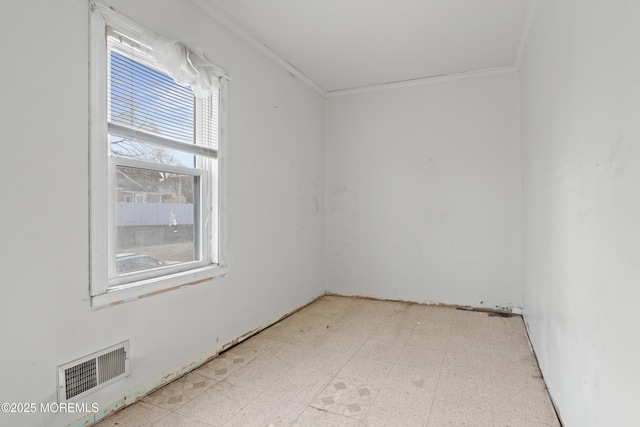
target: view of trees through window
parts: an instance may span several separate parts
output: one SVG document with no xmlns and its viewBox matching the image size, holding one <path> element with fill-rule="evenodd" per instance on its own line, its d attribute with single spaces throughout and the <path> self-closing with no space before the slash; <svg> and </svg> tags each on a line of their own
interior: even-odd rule
<svg viewBox="0 0 640 427">
<path fill-rule="evenodd" d="M 117 238 L 116 257 L 118 273 L 126 273 L 196 260 L 198 255 L 195 245 L 197 241 L 197 208 L 200 179 L 196 174 L 179 173 L 163 165 L 196 168 L 196 155 L 176 149 L 174 142 L 195 144 L 195 125 L 194 121 L 195 101 L 191 89 L 177 84 L 171 78 L 128 57 L 111 51 L 109 93 L 110 153 L 112 157 L 140 161 L 141 167 L 116 166 L 116 228 Z M 139 138 L 123 135 L 133 131 Z"/>
</svg>

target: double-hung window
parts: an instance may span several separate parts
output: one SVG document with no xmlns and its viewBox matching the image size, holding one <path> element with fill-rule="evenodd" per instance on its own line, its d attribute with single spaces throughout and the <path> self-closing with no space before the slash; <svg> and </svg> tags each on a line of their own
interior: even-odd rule
<svg viewBox="0 0 640 427">
<path fill-rule="evenodd" d="M 207 280 L 224 273 L 224 173 L 223 126 L 226 82 L 224 72 L 209 62 L 199 48 L 161 38 L 98 4 L 92 6 L 91 29 L 90 200 L 90 288 L 93 306 L 104 306 Z"/>
</svg>

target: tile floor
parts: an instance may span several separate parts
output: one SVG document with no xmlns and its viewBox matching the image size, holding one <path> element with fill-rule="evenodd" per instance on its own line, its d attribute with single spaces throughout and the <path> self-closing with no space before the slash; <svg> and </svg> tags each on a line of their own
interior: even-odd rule
<svg viewBox="0 0 640 427">
<path fill-rule="evenodd" d="M 146 397 L 141 401 L 96 424 L 100 427 L 115 426 L 191 427 L 230 426 L 280 427 L 285 426 L 402 426 L 560 426 L 530 347 L 521 316 L 502 317 L 485 313 L 406 303 L 379 301 L 333 296 L 325 296 L 302 310 L 255 336 L 230 349 L 205 365 Z"/>
</svg>

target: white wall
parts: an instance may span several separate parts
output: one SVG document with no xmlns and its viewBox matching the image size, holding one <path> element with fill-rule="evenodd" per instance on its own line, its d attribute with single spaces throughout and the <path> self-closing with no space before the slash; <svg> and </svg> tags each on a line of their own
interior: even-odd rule
<svg viewBox="0 0 640 427">
<path fill-rule="evenodd" d="M 640 344 L 637 311 L 640 301 L 640 110 L 640 2 L 619 0 L 540 2 L 521 71 L 522 92 L 524 289 L 525 318 L 548 386 L 566 426 L 637 426 Z"/>
<path fill-rule="evenodd" d="M 328 100 L 327 187 L 327 290 L 331 292 L 416 301 L 491 307 L 521 307 L 521 220 L 518 74 L 511 72 L 478 77 L 334 97 Z"/>
<path fill-rule="evenodd" d="M 0 377 L 0 402 L 56 402 L 57 366 L 126 339 L 131 343 L 131 376 L 82 400 L 104 405 L 151 384 L 158 384 L 159 378 L 215 351 L 218 347 L 324 293 L 324 99 L 214 23 L 187 1 L 153 0 L 115 0 L 105 3 L 158 34 L 201 44 L 212 59 L 228 71 L 233 80 L 229 86 L 229 207 L 231 268 L 228 277 L 93 312 L 88 304 L 88 2 L 82 0 L 38 1 L 6 3 L 0 34 L 2 58 L 0 109 L 1 130 L 0 183 L 3 204 L 0 213 L 0 269 L 3 296 L 0 300 L 0 361 L 3 367 Z M 0 414 L 0 425 L 23 426 L 60 426 L 79 418 L 81 414 L 43 414 L 15 416 Z"/>
</svg>

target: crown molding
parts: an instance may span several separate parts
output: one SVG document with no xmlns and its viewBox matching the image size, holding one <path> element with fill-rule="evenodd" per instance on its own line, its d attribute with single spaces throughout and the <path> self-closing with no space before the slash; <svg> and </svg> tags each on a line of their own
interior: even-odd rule
<svg viewBox="0 0 640 427">
<path fill-rule="evenodd" d="M 518 71 L 522 61 L 525 49 L 532 27 L 539 0 L 530 0 L 525 22 L 523 26 L 514 64 L 509 66 L 432 76 L 347 89 L 328 91 L 323 88 L 292 64 L 270 48 L 254 34 L 219 0 L 189 0 L 212 19 L 253 48 L 264 55 L 325 98 L 341 96 L 418 85 L 439 83 L 443 82 Z"/>
<path fill-rule="evenodd" d="M 451 81 L 473 78 L 491 75 L 514 72 L 518 71 L 516 67 L 512 66 L 501 67 L 457 73 L 447 74 L 436 76 L 420 78 L 388 83 L 379 84 L 356 88 L 332 91 L 327 92 L 327 97 L 335 97 L 362 93 L 386 90 L 405 87 L 429 84 L 433 84 Z"/>
<path fill-rule="evenodd" d="M 266 45 L 252 33 L 226 8 L 221 3 L 216 0 L 189 0 L 207 15 L 233 34 L 264 55 L 318 93 L 326 97 L 327 92 L 320 86 L 296 67 Z"/>
</svg>

